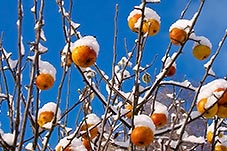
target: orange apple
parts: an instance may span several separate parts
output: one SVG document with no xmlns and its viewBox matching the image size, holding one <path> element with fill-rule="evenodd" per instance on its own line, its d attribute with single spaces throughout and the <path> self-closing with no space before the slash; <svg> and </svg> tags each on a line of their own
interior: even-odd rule
<svg viewBox="0 0 227 151">
<path fill-rule="evenodd" d="M 225 92 L 222 96 L 220 99 L 219 97 L 218 104 L 222 105 L 227 104 L 227 92 Z M 217 88 L 217 89 L 213 91 L 215 92 L 221 92 L 222 91 L 223 92 L 227 89 L 223 88 Z"/>
<path fill-rule="evenodd" d="M 143 33 L 148 33 L 149 36 L 153 36 L 157 34 L 159 32 L 160 28 L 160 24 L 157 20 L 153 19 L 149 19 L 143 22 L 143 24 L 142 29 Z"/>
<path fill-rule="evenodd" d="M 129 18 L 128 23 L 129 28 L 134 32 L 138 32 L 138 28 L 135 28 L 135 25 L 138 20 L 141 16 L 141 14 L 135 14 L 135 15 Z"/>
<path fill-rule="evenodd" d="M 187 33 L 182 29 L 177 28 L 173 28 L 170 32 L 169 34 L 171 42 L 176 45 L 178 45 L 182 44 L 186 41 L 187 37 Z"/>
<path fill-rule="evenodd" d="M 225 105 L 218 105 L 217 117 L 218 116 L 220 118 L 227 118 L 227 106 Z"/>
<path fill-rule="evenodd" d="M 125 105 L 125 109 L 127 109 L 129 111 L 125 116 L 130 119 L 132 116 L 132 105 L 128 103 Z"/>
<path fill-rule="evenodd" d="M 51 88 L 52 87 L 54 83 L 54 79 L 52 75 L 44 73 L 39 74 L 36 78 L 36 85 L 39 89 L 43 90 L 47 90 Z"/>
<path fill-rule="evenodd" d="M 227 151 L 227 147 L 219 143 L 216 145 L 215 144 L 215 148 L 214 151 Z"/>
<path fill-rule="evenodd" d="M 91 148 L 89 139 L 83 139 L 83 144 L 87 150 L 87 151 L 91 151 Z"/>
<path fill-rule="evenodd" d="M 95 138 L 98 134 L 98 127 L 94 127 L 93 128 L 94 124 L 83 124 L 80 129 L 80 133 L 82 133 L 81 136 L 82 134 L 82 138 L 86 139 L 90 138 L 91 139 Z M 86 133 L 89 132 L 89 134 Z"/>
<path fill-rule="evenodd" d="M 162 127 L 167 123 L 167 119 L 166 114 L 162 113 L 153 113 L 151 116 L 151 118 L 154 124 L 157 128 L 161 128 Z"/>
<path fill-rule="evenodd" d="M 52 121 L 54 117 L 54 113 L 51 111 L 44 111 L 40 113 L 38 117 L 38 125 L 41 127 L 47 123 Z"/>
<path fill-rule="evenodd" d="M 205 108 L 205 106 L 207 102 L 207 98 L 204 98 L 200 100 L 199 101 L 197 104 L 197 108 L 198 112 L 201 112 L 199 113 L 203 114 L 203 116 L 207 118 L 211 118 L 215 116 L 218 111 L 218 106 L 219 105 L 215 104 L 210 108 L 209 109 Z"/>
<path fill-rule="evenodd" d="M 169 77 L 174 75 L 176 72 L 176 67 L 174 66 L 169 66 L 171 67 L 167 70 L 166 75 L 167 76 Z"/>
<path fill-rule="evenodd" d="M 72 52 L 72 59 L 74 63 L 80 67 L 87 68 L 85 67 L 89 67 L 95 63 L 97 56 L 96 51 L 90 47 L 88 46 L 86 46 L 82 45 L 84 46 L 79 46 L 73 49 Z"/>
<path fill-rule="evenodd" d="M 153 142 L 154 138 L 154 133 L 151 129 L 151 128 L 144 126 L 140 126 L 136 127 L 132 130 L 131 135 L 131 140 L 134 145 L 144 147 L 148 146 Z"/>
<path fill-rule="evenodd" d="M 208 46 L 204 45 L 198 45 L 194 47 L 193 50 L 193 55 L 196 59 L 200 60 L 204 60 L 204 59 L 208 58 L 211 53 L 211 50 Z"/>
<path fill-rule="evenodd" d="M 60 146 L 55 150 L 58 151 L 73 151 L 73 149 L 71 149 L 71 146 L 69 146 L 63 149 L 63 148 L 64 147 Z"/>
</svg>

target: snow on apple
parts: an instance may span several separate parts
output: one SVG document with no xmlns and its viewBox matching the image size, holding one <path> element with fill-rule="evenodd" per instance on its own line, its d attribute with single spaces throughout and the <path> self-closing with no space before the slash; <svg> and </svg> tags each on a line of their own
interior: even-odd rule
<svg viewBox="0 0 227 151">
<path fill-rule="evenodd" d="M 98 55 L 100 47 L 95 37 L 93 36 L 85 36 L 79 39 L 73 43 L 72 44 L 71 51 L 77 47 L 82 46 L 87 46 L 94 50 L 96 53 L 96 55 Z"/>
<path fill-rule="evenodd" d="M 210 48 L 211 50 L 212 46 L 212 45 L 209 39 L 203 36 L 197 36 L 195 37 L 194 38 L 195 42 L 194 43 L 193 48 L 198 45 L 204 45 Z"/>
<path fill-rule="evenodd" d="M 150 8 L 146 7 L 145 8 L 144 16 L 145 14 L 144 18 L 145 17 L 144 19 L 146 20 L 147 19 L 154 19 L 158 21 L 160 24 L 161 20 L 160 22 L 160 17 L 157 13 L 157 12 Z M 127 19 L 129 21 L 130 18 L 137 14 L 142 14 L 142 11 L 140 10 L 142 6 L 142 5 L 138 6 L 135 6 L 135 9 L 132 11 L 130 13 Z"/>
<path fill-rule="evenodd" d="M 58 151 L 62 151 L 68 147 L 69 148 L 71 149 L 69 150 L 78 151 L 87 151 L 87 150 L 83 144 L 82 141 L 77 138 L 72 134 L 70 135 L 65 137 L 61 139 L 57 145 L 56 144 L 55 150 Z"/>
<path fill-rule="evenodd" d="M 168 111 L 167 107 L 163 104 L 157 101 L 156 100 L 154 107 L 154 112 L 152 113 L 163 113 L 167 116 L 165 117 L 168 117 Z M 151 107 L 152 109 L 152 106 Z"/>
<path fill-rule="evenodd" d="M 189 30 L 192 25 L 192 24 L 191 20 L 184 19 L 180 19 L 178 20 L 170 26 L 169 31 L 170 32 L 173 30 L 171 29 L 177 28 L 183 30 L 188 34 Z"/>
<path fill-rule="evenodd" d="M 93 124 L 95 125 L 100 123 L 101 120 L 100 119 L 96 114 L 92 113 L 93 114 L 89 114 L 85 117 L 86 123 Z"/>
<path fill-rule="evenodd" d="M 154 132 L 155 132 L 155 126 L 153 122 L 149 116 L 144 114 L 142 114 L 134 116 L 134 123 L 135 127 L 143 126 L 148 127 Z"/>
<path fill-rule="evenodd" d="M 226 89 L 227 87 L 227 81 L 224 79 L 218 79 L 214 80 L 201 87 L 201 89 L 198 95 L 197 101 L 201 100 L 203 98 L 208 98 L 215 94 L 216 97 L 220 97 L 221 96 L 223 92 L 213 92 L 217 89 L 220 88 L 222 88 Z M 212 103 L 212 98 L 211 101 Z"/>
<path fill-rule="evenodd" d="M 54 78 L 55 81 L 56 78 L 56 70 L 54 66 L 48 62 L 46 61 L 39 60 L 39 71 L 40 73 L 49 74 Z"/>
</svg>

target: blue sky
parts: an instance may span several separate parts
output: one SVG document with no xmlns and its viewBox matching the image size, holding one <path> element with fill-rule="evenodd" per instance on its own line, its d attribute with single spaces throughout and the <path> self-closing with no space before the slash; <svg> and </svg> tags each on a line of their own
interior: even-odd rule
<svg viewBox="0 0 227 151">
<path fill-rule="evenodd" d="M 99 0 L 95 1 L 83 0 L 74 0 L 74 4 L 72 16 L 72 20 L 80 24 L 81 25 L 79 29 L 82 35 L 95 35 L 100 45 L 100 52 L 97 61 L 97 65 L 110 76 L 111 74 L 111 66 L 113 47 L 113 40 L 115 5 L 119 4 L 118 30 L 117 53 L 117 58 L 118 60 L 125 55 L 124 38 L 126 38 L 129 50 L 131 49 L 137 36 L 137 35 L 129 30 L 127 23 L 127 18 L 134 5 L 139 5 L 141 1 L 139 0 Z M 160 4 L 147 5 L 157 11 L 161 18 L 161 30 L 155 37 L 149 37 L 144 52 L 146 54 L 142 63 L 143 66 L 150 63 L 154 56 L 158 53 L 158 58 L 155 64 L 149 71 L 152 76 L 156 67 L 160 70 L 161 59 L 164 54 L 169 42 L 168 32 L 170 25 L 178 19 L 182 10 L 185 6 L 188 0 L 173 1 L 169 0 L 162 0 Z M 45 4 L 44 18 L 45 22 L 44 30 L 47 40 L 48 41 L 42 44 L 49 49 L 47 53 L 42 55 L 42 59 L 50 61 L 57 69 L 57 79 L 61 77 L 62 70 L 60 66 L 60 51 L 65 45 L 62 29 L 62 25 L 61 16 L 58 12 L 58 8 L 54 0 L 47 0 Z M 227 4 L 227 0 L 207 0 L 204 7 L 201 15 L 195 27 L 195 32 L 199 35 L 206 36 L 213 44 L 212 55 L 217 47 L 219 42 L 227 27 L 227 20 L 226 16 L 227 12 L 226 8 Z M 16 59 L 17 55 L 17 29 L 16 25 L 17 17 L 17 0 L 1 0 L 0 5 L 0 15 L 1 21 L 0 28 L 0 32 L 4 32 L 3 47 L 9 52 L 13 52 L 12 59 Z M 182 81 L 185 77 L 196 84 L 203 75 L 204 71 L 203 64 L 209 60 L 202 61 L 196 60 L 192 55 L 192 42 L 188 42 L 184 50 L 184 52 L 177 61 L 177 73 L 172 79 Z M 29 52 L 29 48 L 26 43 L 34 40 L 34 27 L 33 14 L 29 11 L 33 5 L 33 1 L 24 0 L 23 3 L 24 14 L 22 30 L 23 28 L 23 42 L 25 46 L 27 54 Z M 227 65 L 227 44 L 225 44 L 213 68 L 218 77 L 224 77 L 227 72 L 227 67 L 223 67 Z M 78 88 L 82 89 L 84 85 L 80 76 L 74 67 L 72 67 L 72 88 L 71 92 L 74 93 L 70 99 L 76 101 L 78 96 L 76 94 Z M 57 80 L 53 88 L 41 94 L 41 100 L 48 101 L 54 101 L 56 98 L 57 87 L 59 82 Z M 193 0 L 188 12 L 186 14 L 185 18 L 190 19 L 196 11 L 199 5 L 199 0 Z M 171 51 L 171 54 L 178 49 L 174 46 Z M 66 10 L 69 3 L 65 0 Z"/>
</svg>

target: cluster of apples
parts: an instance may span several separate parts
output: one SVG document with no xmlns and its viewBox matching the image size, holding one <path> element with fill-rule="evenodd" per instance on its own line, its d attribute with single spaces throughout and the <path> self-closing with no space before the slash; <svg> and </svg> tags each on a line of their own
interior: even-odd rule
<svg viewBox="0 0 227 151">
<path fill-rule="evenodd" d="M 142 31 L 143 34 L 147 34 L 149 36 L 153 36 L 157 34 L 159 32 L 160 28 L 160 16 L 153 10 L 151 8 L 145 7 L 144 12 L 144 16 L 142 16 L 142 10 L 141 6 L 137 6 L 139 7 L 134 7 L 136 8 L 132 11 L 130 13 L 127 19 L 128 21 L 128 25 L 130 29 L 134 32 L 138 33 L 140 31 L 140 27 L 142 27 L 141 31 Z"/>
<path fill-rule="evenodd" d="M 72 134 L 60 140 L 56 147 L 55 146 L 56 151 L 63 151 L 61 150 L 68 151 L 80 150 L 88 151 L 92 150 L 91 143 L 90 141 L 96 137 L 97 137 L 99 132 L 99 128 L 98 124 L 100 123 L 100 119 L 97 115 L 92 113 L 93 114 L 88 114 L 80 125 L 79 130 L 80 135 L 79 138 L 78 138 L 76 134 Z M 70 137 L 72 141 L 70 143 Z"/>
<path fill-rule="evenodd" d="M 194 41 L 194 45 L 192 49 L 193 55 L 196 59 L 201 60 L 208 58 L 211 53 L 211 50 L 212 46 L 210 42 L 206 37 L 202 36 L 196 36 L 195 33 L 189 33 L 189 32 L 192 22 L 191 20 L 181 19 L 178 20 L 170 26 L 169 31 L 169 35 L 171 43 L 175 45 L 181 45 L 185 43 L 188 38 L 189 38 Z"/>
<path fill-rule="evenodd" d="M 168 114 L 167 107 L 161 103 L 157 102 L 156 101 L 154 111 L 150 116 L 143 114 L 138 115 L 134 116 L 134 129 L 132 129 L 131 136 L 131 141 L 135 146 L 146 147 L 150 145 L 153 141 L 154 139 L 154 135 L 155 129 L 160 128 L 161 128 L 167 124 L 168 118 Z M 132 105 L 128 104 L 127 103 L 126 108 L 129 111 L 126 115 L 127 118 L 131 118 L 132 114 Z"/>
<path fill-rule="evenodd" d="M 37 77 L 36 78 L 36 84 L 37 88 L 39 88 L 41 90 L 46 90 L 50 89 L 53 85 L 55 80 L 56 72 L 56 70 L 54 66 L 48 62 L 46 61 L 39 60 L 39 73 Z"/>
<path fill-rule="evenodd" d="M 203 116 L 207 118 L 211 118 L 215 116 L 216 115 L 220 118 L 227 118 L 227 95 L 226 91 L 227 87 L 227 81 L 223 79 L 217 79 L 215 80 L 210 82 L 202 87 L 200 92 L 198 96 L 197 103 L 197 111 L 204 115 Z"/>
</svg>

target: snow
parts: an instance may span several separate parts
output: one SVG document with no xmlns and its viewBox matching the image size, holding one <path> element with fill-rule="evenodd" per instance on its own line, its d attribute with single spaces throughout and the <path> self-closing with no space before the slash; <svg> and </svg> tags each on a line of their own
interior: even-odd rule
<svg viewBox="0 0 227 151">
<path fill-rule="evenodd" d="M 178 20 L 170 26 L 169 31 L 170 33 L 172 29 L 175 28 L 181 29 L 185 31 L 187 33 L 188 33 L 190 28 L 192 24 L 192 21 L 190 20 L 184 19 L 180 19 Z"/>
<path fill-rule="evenodd" d="M 34 145 L 32 143 L 28 143 L 25 147 L 25 150 L 28 151 L 33 151 L 34 150 L 32 146 Z"/>
<path fill-rule="evenodd" d="M 155 104 L 154 108 L 154 112 L 152 113 L 164 113 L 168 119 L 168 112 L 167 107 L 163 104 L 159 102 L 156 101 Z M 152 109 L 152 106 L 151 107 Z"/>
<path fill-rule="evenodd" d="M 13 144 L 14 139 L 15 135 L 11 133 L 2 133 L 1 136 L 4 141 L 10 146 L 14 145 Z"/>
<path fill-rule="evenodd" d="M 126 57 L 122 57 L 120 61 L 118 63 L 119 66 L 126 66 L 126 65 L 130 67 L 132 64 Z"/>
<path fill-rule="evenodd" d="M 71 51 L 73 51 L 76 47 L 83 46 L 87 46 L 94 50 L 96 53 L 97 56 L 99 52 L 99 45 L 95 37 L 91 36 L 86 36 L 82 37 L 81 39 L 79 39 L 72 44 Z"/>
<path fill-rule="evenodd" d="M 48 51 L 48 48 L 44 46 L 40 43 L 38 45 L 38 51 L 42 53 L 44 53 Z"/>
<path fill-rule="evenodd" d="M 211 49 L 212 48 L 212 44 L 211 44 L 210 40 L 203 36 L 197 36 L 192 38 L 197 41 L 194 42 L 193 48 L 199 45 L 203 45 L 209 47 Z"/>
<path fill-rule="evenodd" d="M 7 60 L 12 54 L 12 52 L 9 52 L 9 53 L 3 48 L 2 58 Z"/>
<path fill-rule="evenodd" d="M 68 144 L 70 143 L 70 145 L 69 145 L 71 150 L 76 151 L 87 151 L 87 150 L 84 146 L 81 140 L 78 139 L 72 135 L 68 135 L 70 136 L 65 137 L 59 141 L 60 142 L 56 145 L 55 150 L 59 149 L 60 148 L 62 149 L 59 151 L 63 151 L 64 148 L 67 147 Z M 70 142 L 71 141 L 71 144 Z"/>
<path fill-rule="evenodd" d="M 140 114 L 142 115 L 138 115 L 134 116 L 134 123 L 135 127 L 139 127 L 142 126 L 149 127 L 154 133 L 155 131 L 155 126 L 153 122 L 149 116 L 144 114 Z"/>
<path fill-rule="evenodd" d="M 160 3 L 159 2 L 161 1 L 159 0 L 146 0 L 146 2 Z"/>
<path fill-rule="evenodd" d="M 173 62 L 172 67 L 173 65 L 176 69 L 176 63 L 174 62 L 173 61 L 171 57 L 167 57 L 164 65 L 165 67 L 169 66 L 169 64 Z"/>
<path fill-rule="evenodd" d="M 23 37 L 21 35 L 21 55 L 23 56 L 25 53 L 25 48 L 23 42 Z"/>
<path fill-rule="evenodd" d="M 214 80 L 201 87 L 201 89 L 198 95 L 198 97 L 197 102 L 201 100 L 203 98 L 208 98 L 211 97 L 210 99 L 207 99 L 211 101 L 210 102 L 211 104 L 214 100 L 218 100 L 217 99 L 216 97 L 219 97 L 220 97 L 223 92 L 213 92 L 218 88 L 222 88 L 226 89 L 227 87 L 227 81 L 224 79 L 218 79 Z M 208 104 L 207 102 L 208 106 L 210 106 L 209 103 Z M 214 95 L 216 95 L 214 97 L 213 94 Z M 213 97 L 212 97 L 211 96 L 213 96 Z"/>
<path fill-rule="evenodd" d="M 144 20 L 153 19 L 154 19 L 160 23 L 161 21 L 160 22 L 160 17 L 153 9 L 146 7 L 145 8 L 144 16 L 145 14 L 144 19 Z M 137 14 L 142 14 L 142 11 L 140 10 L 142 6 L 141 4 L 140 6 L 136 6 L 134 10 L 130 12 L 130 13 L 127 19 L 129 21 L 130 18 Z M 139 18 L 137 22 L 141 23 L 141 19 L 140 20 Z"/>
<path fill-rule="evenodd" d="M 44 29 L 41 29 L 40 36 L 40 37 L 43 41 L 47 41 L 46 36 L 45 38 L 45 34 L 43 30 Z"/>
<path fill-rule="evenodd" d="M 54 78 L 55 81 L 56 78 L 56 70 L 54 66 L 48 62 L 46 61 L 39 60 L 39 71 L 40 73 L 49 74 Z"/>
<path fill-rule="evenodd" d="M 76 22 L 71 21 L 71 27 L 72 25 L 73 29 L 75 29 L 79 28 L 80 24 L 78 23 L 74 23 Z"/>
<path fill-rule="evenodd" d="M 95 125 L 99 123 L 101 120 L 100 119 L 96 114 L 92 113 L 93 114 L 89 114 L 85 117 L 86 119 L 87 124 L 91 124 Z"/>
<path fill-rule="evenodd" d="M 11 69 L 14 69 L 16 66 L 18 62 L 18 60 L 12 60 L 10 57 L 8 60 L 9 66 Z M 8 66 L 4 66 L 4 69 L 7 69 L 8 67 Z"/>
<path fill-rule="evenodd" d="M 201 136 L 197 137 L 193 135 L 190 135 L 190 136 L 183 138 L 183 141 L 194 143 L 201 144 L 205 143 L 205 141 L 204 137 Z"/>
<path fill-rule="evenodd" d="M 29 10 L 33 13 L 35 13 L 35 6 L 34 6 Z"/>
</svg>

